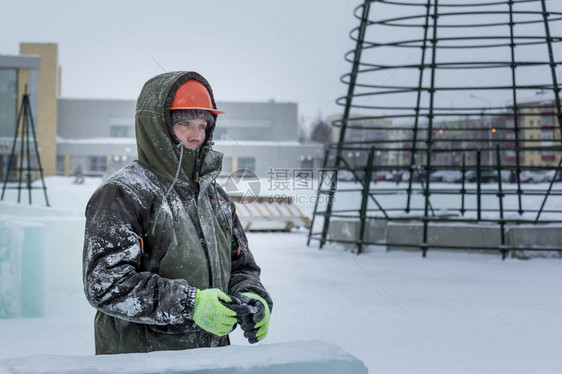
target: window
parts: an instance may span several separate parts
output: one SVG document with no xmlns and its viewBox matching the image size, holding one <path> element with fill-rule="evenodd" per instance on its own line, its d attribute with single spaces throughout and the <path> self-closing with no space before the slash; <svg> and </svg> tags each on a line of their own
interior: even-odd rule
<svg viewBox="0 0 562 374">
<path fill-rule="evenodd" d="M 547 132 L 541 132 L 540 138 L 541 140 L 541 146 L 544 147 L 552 147 L 554 146 L 554 142 L 552 141 L 554 136 L 553 132 L 549 131 L 545 131 Z M 545 156 L 550 157 L 554 156 L 554 154 L 552 150 L 545 150 L 541 152 L 541 156 Z"/>
<path fill-rule="evenodd" d="M 133 126 L 117 125 L 111 125 L 110 128 L 110 137 L 115 138 L 130 138 L 135 137 L 135 130 Z"/>
<path fill-rule="evenodd" d="M 65 173 L 65 156 L 63 155 L 57 155 L 56 158 L 56 174 L 59 175 L 64 175 Z"/>
<path fill-rule="evenodd" d="M 17 69 L 0 69 L 0 137 L 8 137 L 13 138 L 14 136 L 17 117 Z"/>
<path fill-rule="evenodd" d="M 10 155 L 1 155 L 0 153 L 0 177 L 2 181 L 3 181 L 5 174 L 7 171 L 7 167 L 9 156 Z M 5 160 L 7 161 L 4 161 Z"/>
<path fill-rule="evenodd" d="M 72 156 L 70 157 L 69 166 L 69 173 L 72 175 L 82 175 L 87 171 L 88 167 L 88 157 L 86 156 Z"/>
<path fill-rule="evenodd" d="M 221 171 L 221 175 L 227 175 L 231 173 L 232 171 L 232 158 L 230 157 L 223 157 L 222 167 Z"/>
<path fill-rule="evenodd" d="M 106 171 L 107 163 L 107 158 L 104 156 L 90 156 L 89 159 L 90 166 L 89 171 L 92 172 L 104 172 Z"/>
<path fill-rule="evenodd" d="M 33 117 L 33 122 L 37 130 L 37 115 L 38 89 L 37 85 L 38 77 L 38 70 L 32 68 L 29 72 L 28 81 L 29 79 L 28 89 L 30 104 Z"/>
<path fill-rule="evenodd" d="M 553 116 L 542 116 L 539 123 L 540 123 L 541 126 L 545 127 L 549 126 L 553 126 L 554 122 L 554 120 Z"/>
<path fill-rule="evenodd" d="M 304 169 L 305 168 L 313 168 L 314 166 L 314 158 L 313 160 L 312 156 L 301 156 L 301 165 L 300 167 Z"/>
<path fill-rule="evenodd" d="M 221 118 L 216 127 L 213 136 L 215 140 L 251 140 L 255 141 L 262 140 L 272 140 L 272 129 L 273 125 L 272 120 L 266 119 L 244 119 L 246 120 L 226 118 L 224 119 Z"/>
<path fill-rule="evenodd" d="M 238 160 L 238 169 L 248 169 L 254 171 L 255 171 L 255 158 L 253 157 L 239 157 Z"/>
<path fill-rule="evenodd" d="M 549 131 L 544 131 L 546 132 L 542 132 L 540 137 L 542 141 L 543 140 L 553 140 L 554 134 L 553 136 L 553 132 Z"/>
<path fill-rule="evenodd" d="M 267 128 L 226 128 L 218 126 L 214 130 L 213 139 L 216 140 L 235 140 L 239 141 L 244 140 L 256 141 L 265 140 L 271 140 L 272 138 L 271 129 Z"/>
</svg>

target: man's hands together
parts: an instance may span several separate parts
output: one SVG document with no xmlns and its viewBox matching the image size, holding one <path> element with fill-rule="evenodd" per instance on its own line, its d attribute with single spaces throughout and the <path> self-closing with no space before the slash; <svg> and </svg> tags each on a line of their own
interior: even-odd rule
<svg viewBox="0 0 562 374">
<path fill-rule="evenodd" d="M 244 332 L 244 335 L 248 340 L 252 344 L 262 340 L 265 338 L 268 332 L 270 317 L 270 312 L 269 307 L 266 301 L 258 295 L 249 292 L 240 294 L 235 297 L 232 297 L 233 303 L 228 306 L 237 312 L 237 320 Z"/>
<path fill-rule="evenodd" d="M 226 335 L 232 331 L 237 321 L 236 317 L 237 313 L 225 306 L 223 302 L 232 302 L 230 297 L 218 289 L 207 289 L 201 290 L 197 289 L 196 294 L 196 298 L 193 316 L 193 321 L 200 327 L 206 331 L 218 336 L 222 336 Z"/>
<path fill-rule="evenodd" d="M 223 336 L 229 333 L 235 328 L 235 324 L 238 322 L 244 332 L 244 335 L 248 340 L 252 344 L 262 340 L 267 336 L 270 319 L 270 311 L 267 302 L 257 294 L 249 292 L 230 297 L 223 292 L 217 289 L 207 289 L 203 290 L 197 290 L 196 299 L 193 317 L 194 322 L 203 329 L 218 336 Z"/>
</svg>

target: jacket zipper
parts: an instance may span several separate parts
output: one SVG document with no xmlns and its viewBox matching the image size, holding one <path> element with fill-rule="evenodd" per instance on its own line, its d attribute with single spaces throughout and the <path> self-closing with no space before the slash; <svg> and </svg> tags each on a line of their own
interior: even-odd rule
<svg viewBox="0 0 562 374">
<path fill-rule="evenodd" d="M 200 170 L 200 161 L 199 159 L 201 150 L 199 149 L 195 158 L 194 170 L 193 172 L 192 179 L 194 182 L 196 194 L 195 199 L 195 206 L 196 210 L 197 222 L 201 236 L 199 240 L 205 251 L 207 258 L 209 274 L 209 284 L 211 288 L 215 287 L 213 279 L 213 267 L 211 262 L 211 258 L 207 244 L 205 239 L 204 232 L 199 215 L 199 205 L 198 201 L 200 193 L 200 186 L 199 182 Z"/>
</svg>

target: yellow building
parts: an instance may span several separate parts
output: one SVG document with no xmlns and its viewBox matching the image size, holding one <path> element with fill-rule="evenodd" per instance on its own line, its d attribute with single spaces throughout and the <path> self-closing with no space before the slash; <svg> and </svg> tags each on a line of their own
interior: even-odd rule
<svg viewBox="0 0 562 374">
<path fill-rule="evenodd" d="M 531 149 L 534 148 L 542 148 L 556 146 L 560 146 L 560 128 L 556 114 L 556 109 L 555 100 L 546 100 L 522 103 L 521 115 L 520 121 L 522 130 L 520 132 L 520 147 L 531 148 L 521 153 L 523 156 L 521 160 L 523 166 L 556 167 L 562 156 L 561 152 L 544 149 Z M 527 106 L 533 108 L 526 108 Z"/>
<path fill-rule="evenodd" d="M 36 126 L 40 157 L 45 176 L 55 175 L 56 171 L 57 141 L 56 143 L 57 129 L 57 100 L 60 95 L 60 68 L 58 64 L 58 48 L 57 44 L 51 43 L 20 43 L 20 55 L 38 55 L 41 59 L 41 64 L 38 70 L 37 79 L 37 103 Z M 25 71 L 21 71 L 18 77 L 18 98 L 21 99 L 27 78 Z"/>
</svg>

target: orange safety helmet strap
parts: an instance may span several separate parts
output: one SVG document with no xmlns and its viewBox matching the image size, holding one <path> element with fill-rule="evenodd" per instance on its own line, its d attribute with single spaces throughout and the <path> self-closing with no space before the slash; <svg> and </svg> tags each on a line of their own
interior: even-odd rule
<svg viewBox="0 0 562 374">
<path fill-rule="evenodd" d="M 215 115 L 224 113 L 224 111 L 217 110 L 213 106 L 210 95 L 204 84 L 194 79 L 189 79 L 182 84 L 177 90 L 174 98 L 170 106 L 170 110 L 186 109 L 191 110 L 195 109 L 208 111 Z"/>
</svg>

